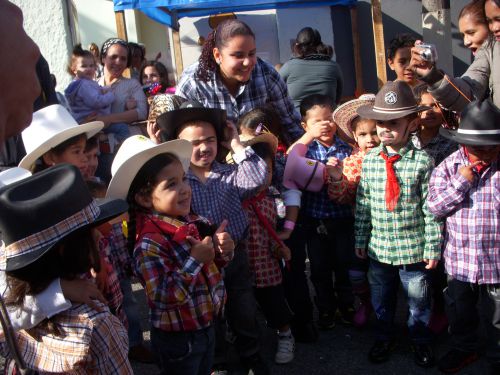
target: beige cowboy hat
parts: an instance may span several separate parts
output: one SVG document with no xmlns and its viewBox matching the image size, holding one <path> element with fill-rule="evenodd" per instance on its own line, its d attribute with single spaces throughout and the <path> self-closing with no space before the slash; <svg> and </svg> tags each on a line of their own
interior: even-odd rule
<svg viewBox="0 0 500 375">
<path fill-rule="evenodd" d="M 333 121 L 337 124 L 338 128 L 338 134 L 340 138 L 350 144 L 354 144 L 355 142 L 353 133 L 352 128 L 352 121 L 357 117 L 359 117 L 358 113 L 356 112 L 359 107 L 366 105 L 373 105 L 375 98 L 375 94 L 362 94 L 359 98 L 351 100 L 337 107 L 333 113 Z"/>
</svg>

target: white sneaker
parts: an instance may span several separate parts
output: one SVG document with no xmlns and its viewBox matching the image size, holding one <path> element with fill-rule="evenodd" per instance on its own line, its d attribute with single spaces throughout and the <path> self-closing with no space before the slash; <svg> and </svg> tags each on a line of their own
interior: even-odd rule
<svg viewBox="0 0 500 375">
<path fill-rule="evenodd" d="M 295 341 L 294 337 L 291 334 L 287 336 L 278 336 L 278 342 L 277 351 L 275 357 L 275 362 L 278 364 L 285 364 L 290 362 L 294 359 Z"/>
</svg>

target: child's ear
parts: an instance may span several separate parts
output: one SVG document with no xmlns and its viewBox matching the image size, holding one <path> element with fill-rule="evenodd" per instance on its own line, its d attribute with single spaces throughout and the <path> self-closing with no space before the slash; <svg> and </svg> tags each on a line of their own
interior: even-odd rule
<svg viewBox="0 0 500 375">
<path fill-rule="evenodd" d="M 387 61 L 387 63 L 391 70 L 393 71 L 395 70 L 394 63 L 393 59 L 388 58 Z"/>
<path fill-rule="evenodd" d="M 56 164 L 55 158 L 54 157 L 54 153 L 51 151 L 49 151 L 42 155 L 42 160 L 46 166 L 52 166 Z"/>
<path fill-rule="evenodd" d="M 416 132 L 420 127 L 421 123 L 421 121 L 420 117 L 415 117 L 410 123 L 408 128 L 410 133 Z"/>
<path fill-rule="evenodd" d="M 301 120 L 301 125 L 306 132 L 307 130 L 307 126 L 306 122 L 302 121 Z"/>
<path fill-rule="evenodd" d="M 152 200 L 149 194 L 136 193 L 134 197 L 135 200 L 137 204 L 144 208 L 149 209 L 153 208 L 152 207 Z"/>
</svg>

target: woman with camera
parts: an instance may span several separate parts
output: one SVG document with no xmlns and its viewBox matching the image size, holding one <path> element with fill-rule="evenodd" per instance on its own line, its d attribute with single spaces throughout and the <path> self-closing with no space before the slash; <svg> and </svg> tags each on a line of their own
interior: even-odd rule
<svg viewBox="0 0 500 375">
<path fill-rule="evenodd" d="M 471 100 L 484 98 L 489 95 L 496 106 L 500 108 L 500 0 L 485 0 L 484 7 L 490 33 L 489 37 L 477 52 L 475 59 L 466 72 L 460 77 L 450 77 L 436 67 L 434 59 L 425 59 L 433 55 L 430 46 L 422 47 L 422 43 L 418 40 L 412 50 L 412 58 L 410 65 L 423 81 L 430 85 L 428 90 L 436 100 L 440 102 L 446 108 L 460 112 Z"/>
</svg>

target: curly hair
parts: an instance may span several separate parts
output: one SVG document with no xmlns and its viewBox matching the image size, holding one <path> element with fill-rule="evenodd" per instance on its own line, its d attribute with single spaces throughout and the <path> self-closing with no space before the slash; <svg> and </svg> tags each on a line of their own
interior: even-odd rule
<svg viewBox="0 0 500 375">
<path fill-rule="evenodd" d="M 216 29 L 209 33 L 205 41 L 199 60 L 199 65 L 196 74 L 197 78 L 205 82 L 209 80 L 213 74 L 217 71 L 218 67 L 213 55 L 213 48 L 223 49 L 227 44 L 229 40 L 236 36 L 250 36 L 255 39 L 255 35 L 249 26 L 245 23 L 237 19 L 230 19 L 222 22 L 218 25 Z"/>
<path fill-rule="evenodd" d="M 413 47 L 417 39 L 416 37 L 410 34 L 403 33 L 405 34 L 397 34 L 389 43 L 389 45 L 386 51 L 386 55 L 388 60 L 394 60 L 395 56 L 398 49 L 409 47 Z"/>
</svg>

